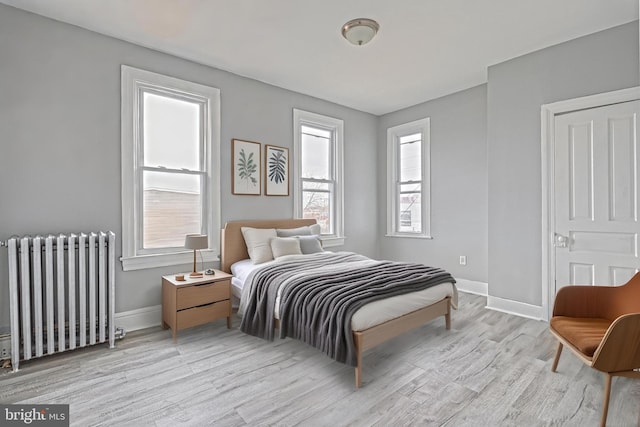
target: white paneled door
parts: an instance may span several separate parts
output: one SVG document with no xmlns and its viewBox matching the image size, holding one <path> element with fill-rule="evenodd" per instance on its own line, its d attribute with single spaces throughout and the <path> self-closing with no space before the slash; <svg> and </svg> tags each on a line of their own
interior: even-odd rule
<svg viewBox="0 0 640 427">
<path fill-rule="evenodd" d="M 638 236 L 640 232 L 640 224 L 638 220 L 638 202 L 640 197 L 638 170 L 640 155 L 638 144 L 638 124 L 640 112 L 640 101 L 632 101 L 563 114 L 555 117 L 554 187 L 555 201 L 555 263 L 556 291 L 566 285 L 619 285 L 625 283 L 640 267 L 640 260 L 638 256 Z"/>
</svg>

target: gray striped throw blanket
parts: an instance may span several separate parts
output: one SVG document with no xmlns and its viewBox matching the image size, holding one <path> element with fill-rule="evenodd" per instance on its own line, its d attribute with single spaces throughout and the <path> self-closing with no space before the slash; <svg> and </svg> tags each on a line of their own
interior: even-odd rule
<svg viewBox="0 0 640 427">
<path fill-rule="evenodd" d="M 270 340 L 274 340 L 274 312 L 278 289 L 282 286 L 279 306 L 280 338 L 291 337 L 316 347 L 334 359 L 352 366 L 356 366 L 356 355 L 351 326 L 351 318 L 358 309 L 367 303 L 397 295 L 423 290 L 429 287 L 448 282 L 455 283 L 453 277 L 444 270 L 419 264 L 372 260 L 364 256 L 348 252 L 324 252 L 309 255 L 289 257 L 253 270 L 246 279 L 240 305 L 239 314 L 243 316 L 240 328 L 245 333 Z"/>
</svg>

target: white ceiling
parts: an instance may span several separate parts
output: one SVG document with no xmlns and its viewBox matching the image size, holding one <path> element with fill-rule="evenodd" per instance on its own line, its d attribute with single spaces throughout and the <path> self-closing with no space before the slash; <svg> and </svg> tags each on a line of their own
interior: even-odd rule
<svg viewBox="0 0 640 427">
<path fill-rule="evenodd" d="M 115 37 L 288 89 L 378 115 L 394 111 L 486 82 L 488 66 L 549 46 L 638 19 L 638 0 L 280 0 L 0 0 L 0 2 Z M 346 21 L 360 17 L 371 18 L 380 22 L 380 31 L 370 44 L 359 47 L 352 45 L 342 38 L 340 28 Z"/>
</svg>

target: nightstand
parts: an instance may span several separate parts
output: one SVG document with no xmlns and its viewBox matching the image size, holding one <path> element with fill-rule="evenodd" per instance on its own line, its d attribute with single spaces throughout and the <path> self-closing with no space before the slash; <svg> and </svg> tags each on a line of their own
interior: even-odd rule
<svg viewBox="0 0 640 427">
<path fill-rule="evenodd" d="M 173 339 L 175 343 L 177 331 L 217 320 L 226 317 L 227 321 L 227 327 L 231 329 L 231 317 L 232 313 L 231 298 L 231 281 L 232 275 L 215 269 L 215 274 L 190 279 L 188 272 L 184 274 L 185 281 L 176 281 L 176 275 L 162 276 L 162 325 L 164 329 L 171 328 L 173 333 Z"/>
</svg>

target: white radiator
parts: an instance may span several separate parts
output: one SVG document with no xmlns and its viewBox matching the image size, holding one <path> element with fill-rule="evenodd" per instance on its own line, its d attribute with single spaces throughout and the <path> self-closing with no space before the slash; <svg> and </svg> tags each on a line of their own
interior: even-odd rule
<svg viewBox="0 0 640 427">
<path fill-rule="evenodd" d="M 24 237 L 14 237 L 8 240 L 11 331 L 12 364 L 14 372 L 18 370 L 19 360 L 27 360 L 108 341 L 111 348 L 115 345 L 116 332 L 114 323 L 115 309 L 115 233 L 100 233 Z"/>
</svg>

